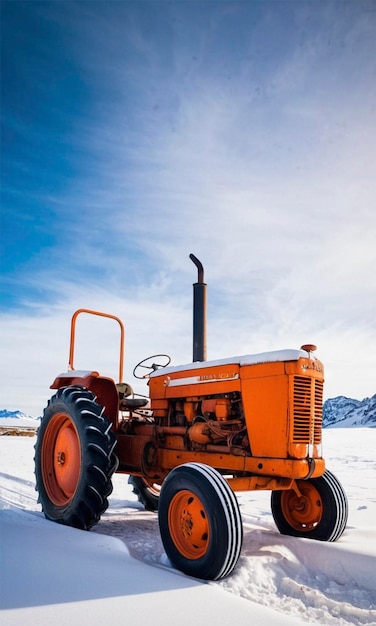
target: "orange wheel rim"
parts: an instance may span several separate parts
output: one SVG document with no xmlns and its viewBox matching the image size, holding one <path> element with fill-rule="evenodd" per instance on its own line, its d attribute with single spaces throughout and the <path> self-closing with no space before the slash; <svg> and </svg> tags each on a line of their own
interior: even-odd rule
<svg viewBox="0 0 376 626">
<path fill-rule="evenodd" d="M 76 490 L 79 479 L 81 467 L 81 449 L 79 437 L 76 428 L 68 414 L 60 413 L 54 416 L 48 425 L 42 443 L 42 453 L 41 457 L 43 480 L 49 499 L 57 506 L 63 506 L 71 500 Z"/>
<path fill-rule="evenodd" d="M 316 488 L 310 483 L 303 483 L 299 482 L 298 485 L 301 495 L 292 490 L 282 492 L 281 497 L 281 504 L 282 512 L 287 522 L 296 530 L 302 532 L 313 530 L 320 522 L 322 517 L 323 509 L 321 497 Z"/>
<path fill-rule="evenodd" d="M 184 490 L 177 493 L 171 500 L 168 513 L 168 524 L 171 537 L 180 554 L 187 559 L 198 559 L 205 555 L 208 549 L 210 538 L 210 528 L 205 508 L 196 494 L 188 490 Z"/>
</svg>

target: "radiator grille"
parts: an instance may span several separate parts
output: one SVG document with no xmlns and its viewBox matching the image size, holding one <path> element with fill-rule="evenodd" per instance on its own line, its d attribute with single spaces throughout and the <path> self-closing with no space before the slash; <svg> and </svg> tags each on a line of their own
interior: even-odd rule
<svg viewBox="0 0 376 626">
<path fill-rule="evenodd" d="M 322 432 L 322 411 L 323 389 L 323 381 L 307 377 L 297 376 L 294 379 L 293 406 L 293 442 L 307 444 L 320 444 Z"/>
</svg>

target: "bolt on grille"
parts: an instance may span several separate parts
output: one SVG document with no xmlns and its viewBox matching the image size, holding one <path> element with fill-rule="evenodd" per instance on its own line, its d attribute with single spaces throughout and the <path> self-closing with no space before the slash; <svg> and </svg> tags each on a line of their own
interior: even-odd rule
<svg viewBox="0 0 376 626">
<path fill-rule="evenodd" d="M 293 406 L 293 418 L 294 422 L 293 429 L 293 442 L 307 444 L 320 444 L 322 433 L 322 412 L 323 390 L 323 381 L 312 378 L 299 376 L 294 376 Z"/>
</svg>

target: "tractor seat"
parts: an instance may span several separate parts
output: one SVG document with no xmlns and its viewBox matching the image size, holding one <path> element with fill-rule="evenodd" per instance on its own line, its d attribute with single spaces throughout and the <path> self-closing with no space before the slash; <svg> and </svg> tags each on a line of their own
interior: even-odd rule
<svg viewBox="0 0 376 626">
<path fill-rule="evenodd" d="M 148 398 L 127 398 L 129 397 L 121 399 L 120 402 L 120 409 L 123 410 L 129 410 L 136 409 L 144 407 L 148 404 L 149 400 Z"/>
<path fill-rule="evenodd" d="M 119 406 L 120 410 L 129 410 L 138 409 L 144 407 L 148 404 L 149 400 L 148 398 L 142 397 L 135 398 L 133 390 L 131 386 L 127 383 L 118 383 L 116 385 L 119 397 L 120 402 Z M 134 397 L 128 397 L 132 395 Z"/>
</svg>

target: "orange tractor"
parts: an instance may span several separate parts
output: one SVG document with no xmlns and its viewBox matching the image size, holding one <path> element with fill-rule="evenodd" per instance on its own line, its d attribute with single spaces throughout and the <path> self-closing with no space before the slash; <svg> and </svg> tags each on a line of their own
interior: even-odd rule
<svg viewBox="0 0 376 626">
<path fill-rule="evenodd" d="M 159 528 L 166 553 L 173 566 L 194 577 L 215 580 L 227 576 L 236 566 L 242 547 L 243 530 L 236 491 L 271 490 L 271 513 L 279 531 L 283 534 L 332 542 L 340 537 L 346 526 L 348 511 L 346 495 L 337 478 L 326 469 L 321 449 L 322 435 L 323 367 L 314 355 L 315 345 L 303 345 L 300 350 L 287 350 L 206 361 L 206 288 L 202 263 L 193 255 L 189 256 L 198 269 L 198 280 L 193 286 L 193 363 L 169 367 L 170 359 L 167 355 L 155 355 L 139 363 L 133 370 L 135 377 L 147 379 L 149 397 L 137 396 L 122 379 L 124 331 L 120 318 L 81 308 L 72 316 L 69 370 L 56 378 L 50 388 L 57 390 L 44 410 L 35 448 L 36 487 L 44 514 L 49 520 L 83 529 L 91 528 L 106 510 L 112 487 L 111 477 L 114 472 L 127 474 L 135 492 L 148 510 L 158 510 Z M 76 371 L 73 366 L 76 318 L 83 312 L 113 319 L 120 324 L 119 383 L 94 371 Z"/>
</svg>

